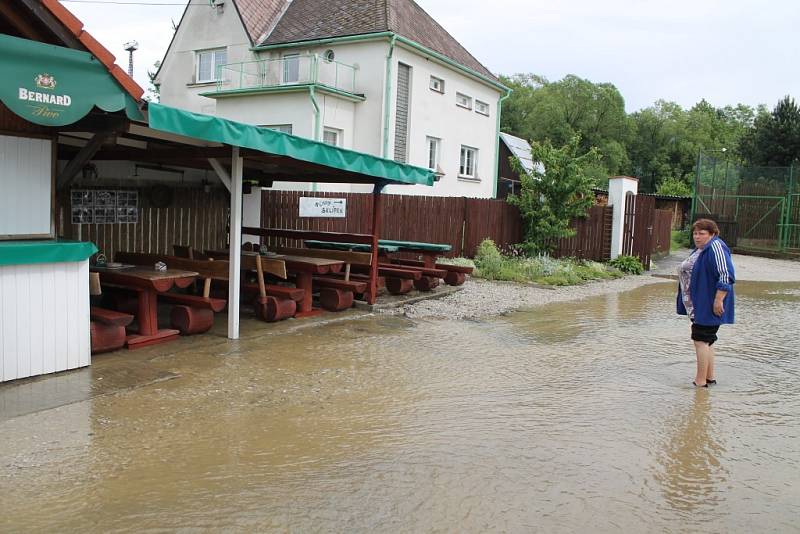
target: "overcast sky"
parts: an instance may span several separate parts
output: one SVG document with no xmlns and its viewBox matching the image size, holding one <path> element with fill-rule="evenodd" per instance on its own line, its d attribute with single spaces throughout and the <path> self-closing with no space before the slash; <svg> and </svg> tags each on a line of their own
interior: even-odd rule
<svg viewBox="0 0 800 534">
<path fill-rule="evenodd" d="M 800 3 L 795 0 L 750 1 L 744 0 L 660 0 L 493 0 L 417 0 L 420 5 L 495 74 L 532 72 L 556 81 L 569 73 L 597 82 L 612 82 L 624 96 L 628 112 L 652 105 L 658 99 L 673 100 L 687 108 L 703 98 L 718 106 L 740 103 L 751 105 L 767 104 L 770 108 L 787 93 L 796 96 L 800 87 Z M 117 62 L 127 70 L 127 55 L 122 44 L 135 38 L 141 46 L 135 53 L 135 79 L 145 88 L 147 84 L 146 70 L 163 57 L 172 35 L 172 21 L 178 24 L 184 5 L 141 5 L 93 4 L 62 0 L 63 4 L 83 21 L 87 30 L 117 56 Z M 135 0 L 140 4 L 180 3 L 176 0 Z M 206 7 L 207 0 L 191 0 Z"/>
</svg>

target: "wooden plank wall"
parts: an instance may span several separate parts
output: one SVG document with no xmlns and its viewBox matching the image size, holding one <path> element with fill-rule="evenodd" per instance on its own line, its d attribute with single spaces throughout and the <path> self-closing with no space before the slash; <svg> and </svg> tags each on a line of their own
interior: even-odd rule
<svg viewBox="0 0 800 534">
<path fill-rule="evenodd" d="M 576 235 L 570 238 L 564 238 L 560 240 L 552 255 L 556 257 L 573 257 L 598 261 L 607 261 L 610 257 L 612 221 L 613 215 L 613 207 L 596 205 L 590 208 L 587 217 L 573 220 L 571 225 L 576 231 Z"/>
<path fill-rule="evenodd" d="M 657 252 L 661 254 L 665 253 L 669 253 L 671 244 L 671 233 L 674 221 L 673 217 L 674 213 L 672 210 L 655 209 L 655 218 L 653 230 L 653 252 Z"/>
<path fill-rule="evenodd" d="M 89 304 L 89 261 L 71 262 L 0 266 L 0 382 L 83 367 L 89 365 L 90 357 Z"/>
<path fill-rule="evenodd" d="M 119 251 L 172 254 L 172 244 L 179 244 L 191 246 L 200 250 L 227 248 L 229 200 L 228 192 L 217 188 L 206 194 L 201 188 L 174 188 L 172 202 L 168 207 L 160 208 L 149 205 L 147 190 L 139 190 L 139 222 L 134 224 L 94 224 L 74 225 L 70 223 L 70 211 L 68 195 L 59 196 L 57 203 L 56 227 L 58 235 L 65 238 L 94 242 L 109 260 L 113 260 L 113 253 Z"/>
</svg>

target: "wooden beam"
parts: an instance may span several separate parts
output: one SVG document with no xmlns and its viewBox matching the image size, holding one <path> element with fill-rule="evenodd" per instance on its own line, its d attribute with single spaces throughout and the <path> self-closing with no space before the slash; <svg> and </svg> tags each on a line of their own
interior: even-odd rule
<svg viewBox="0 0 800 534">
<path fill-rule="evenodd" d="M 66 166 L 56 179 L 56 186 L 57 190 L 61 190 L 70 184 L 77 174 L 93 157 L 105 141 L 114 132 L 108 131 L 102 131 L 96 133 L 89 141 Z"/>
<path fill-rule="evenodd" d="M 218 160 L 215 158 L 208 158 L 209 163 L 216 173 L 220 180 L 225 186 L 231 193 L 231 176 Z"/>
<path fill-rule="evenodd" d="M 41 0 L 18 0 L 23 4 L 42 22 L 43 22 L 48 29 L 50 31 L 67 46 L 74 49 L 85 50 L 85 48 L 80 42 L 78 38 L 74 35 L 47 9 L 42 5 Z"/>
<path fill-rule="evenodd" d="M 19 9 L 13 8 L 10 3 L 4 2 L 0 5 L 0 15 L 4 18 L 13 26 L 18 30 L 23 37 L 32 40 L 44 42 L 48 42 L 43 33 L 32 25 L 29 20 L 23 17 Z"/>
</svg>

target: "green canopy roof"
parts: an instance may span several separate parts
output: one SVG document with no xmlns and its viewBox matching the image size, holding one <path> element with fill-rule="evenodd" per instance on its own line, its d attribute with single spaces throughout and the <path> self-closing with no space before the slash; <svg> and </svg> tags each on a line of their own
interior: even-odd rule
<svg viewBox="0 0 800 534">
<path fill-rule="evenodd" d="M 89 53 L 81 51 L 0 34 L 0 71 L 3 75 L 0 85 L 0 100 L 17 115 L 32 123 L 47 126 L 64 126 L 78 121 L 90 112 L 94 106 L 110 113 L 125 109 L 129 118 L 136 119 L 142 118 L 134 100 L 114 79 L 103 64 Z"/>
<path fill-rule="evenodd" d="M 374 181 L 387 181 L 402 184 L 423 185 L 432 186 L 435 178 L 434 171 L 389 160 L 264 128 L 207 115 L 194 113 L 150 102 L 148 106 L 148 121 L 151 128 L 180 135 L 249 149 L 269 154 L 282 156 L 309 163 L 374 178 Z"/>
</svg>

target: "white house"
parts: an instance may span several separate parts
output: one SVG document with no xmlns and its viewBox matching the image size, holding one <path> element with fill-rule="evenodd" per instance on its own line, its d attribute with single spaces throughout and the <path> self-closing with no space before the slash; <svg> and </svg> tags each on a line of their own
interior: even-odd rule
<svg viewBox="0 0 800 534">
<path fill-rule="evenodd" d="M 405 194 L 480 197 L 496 197 L 500 104 L 510 90 L 412 0 L 212 0 L 208 3 L 193 2 L 185 11 L 154 82 L 160 87 L 162 104 L 268 127 L 366 153 L 434 169 L 441 177 L 434 187 L 406 187 L 396 190 Z M 275 188 L 290 188 L 290 184 L 276 183 Z M 358 192 L 358 185 L 346 189 Z"/>
</svg>

